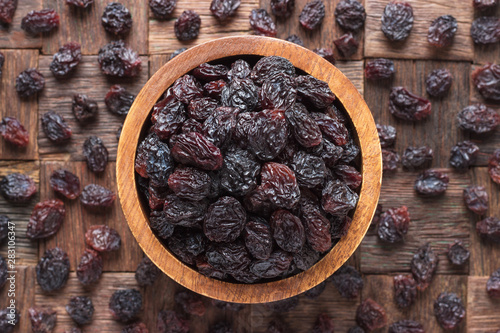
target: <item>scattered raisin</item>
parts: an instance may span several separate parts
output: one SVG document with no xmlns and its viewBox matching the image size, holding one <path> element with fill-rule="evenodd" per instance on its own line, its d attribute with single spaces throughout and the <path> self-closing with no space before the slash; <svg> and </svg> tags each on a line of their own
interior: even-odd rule
<svg viewBox="0 0 500 333">
<path fill-rule="evenodd" d="M 159 19 L 164 20 L 168 19 L 173 12 L 176 6 L 177 2 L 177 0 L 149 0 L 149 7 L 151 10 L 154 16 Z"/>
<path fill-rule="evenodd" d="M 477 156 L 479 152 L 479 147 L 473 143 L 469 141 L 463 141 L 454 146 L 451 150 L 450 163 L 453 167 L 459 171 L 465 171 L 471 166 L 475 163 Z"/>
<path fill-rule="evenodd" d="M 58 27 L 60 19 L 58 14 L 55 10 L 51 9 L 44 9 L 37 11 L 31 11 L 22 19 L 21 24 L 21 28 L 28 33 L 35 35 L 42 33 L 46 33 Z"/>
<path fill-rule="evenodd" d="M 404 236 L 408 231 L 410 220 L 409 212 L 406 206 L 402 206 L 396 209 L 393 208 L 389 209 L 381 215 L 378 225 L 378 230 L 377 230 L 379 239 L 386 242 L 391 243 L 404 242 Z"/>
<path fill-rule="evenodd" d="M 126 47 L 124 40 L 119 40 L 115 41 L 112 41 L 100 48 L 98 55 L 98 61 L 102 72 L 106 75 L 114 77 L 134 77 L 138 75 L 141 70 L 141 60 L 137 54 L 131 49 Z"/>
<path fill-rule="evenodd" d="M 432 149 L 428 146 L 414 147 L 410 146 L 405 149 L 403 153 L 402 160 L 402 164 L 405 169 L 413 171 L 419 169 L 424 169 L 430 167 L 432 163 L 434 154 Z"/>
<path fill-rule="evenodd" d="M 500 269 L 499 269 L 492 273 L 492 274 L 488 280 L 487 282 L 486 289 L 490 297 L 495 298 L 500 298 Z"/>
<path fill-rule="evenodd" d="M 32 96 L 44 89 L 45 81 L 44 77 L 36 68 L 30 68 L 20 73 L 16 80 L 15 88 L 19 96 L 25 98 Z"/>
<path fill-rule="evenodd" d="M 94 307 L 91 298 L 84 296 L 75 296 L 71 297 L 69 302 L 65 308 L 68 314 L 73 320 L 76 324 L 80 325 L 84 325 L 90 323 L 92 319 L 94 312 Z"/>
<path fill-rule="evenodd" d="M 68 256 L 62 249 L 58 247 L 46 250 L 36 267 L 36 275 L 37 281 L 43 291 L 50 292 L 61 289 L 66 283 L 69 275 L 70 267 Z"/>
<path fill-rule="evenodd" d="M 0 23 L 6 24 L 10 24 L 12 22 L 15 12 L 17 8 L 18 1 L 16 0 L 3 0 L 0 4 Z"/>
<path fill-rule="evenodd" d="M 102 257 L 99 254 L 99 253 L 91 249 L 85 249 L 85 250 L 80 259 L 76 272 L 78 280 L 84 285 L 89 285 L 97 281 L 100 277 L 102 273 L 103 267 Z"/>
<path fill-rule="evenodd" d="M 114 319 L 125 323 L 135 319 L 141 310 L 142 306 L 142 295 L 138 290 L 134 289 L 122 289 L 114 292 L 110 299 L 109 304 L 109 309 Z"/>
<path fill-rule="evenodd" d="M 493 217 L 488 217 L 476 223 L 476 229 L 477 233 L 481 236 L 481 238 L 485 240 L 489 240 L 496 243 L 500 243 L 500 219 Z"/>
<path fill-rule="evenodd" d="M 493 153 L 489 160 L 488 166 L 488 170 L 490 177 L 492 181 L 498 184 L 500 184 L 500 149 L 496 149 Z"/>
<path fill-rule="evenodd" d="M 364 8 L 362 4 L 356 0 L 341 0 L 338 4 L 335 9 L 335 19 L 338 24 L 344 29 L 350 31 L 356 31 L 360 29 L 364 24 L 366 17 L 366 13 Z"/>
<path fill-rule="evenodd" d="M 413 9 L 410 3 L 397 1 L 392 1 L 386 5 L 381 21 L 382 25 L 381 29 L 384 34 L 390 41 L 397 42 L 405 40 L 409 35 L 412 29 L 414 20 L 413 13 Z"/>
<path fill-rule="evenodd" d="M 481 186 L 469 186 L 465 188 L 463 194 L 465 203 L 468 209 L 475 213 L 479 215 L 484 215 L 487 211 L 489 206 L 488 202 L 489 202 L 488 192 L 487 192 L 485 187 Z"/>
<path fill-rule="evenodd" d="M 120 249 L 121 239 L 117 231 L 105 225 L 92 225 L 85 234 L 85 238 L 86 244 L 95 250 L 101 252 L 107 252 L 116 250 Z"/>
<path fill-rule="evenodd" d="M 241 0 L 212 0 L 210 7 L 211 13 L 220 21 L 225 21 L 229 17 L 234 16 L 241 3 Z"/>
<path fill-rule="evenodd" d="M 176 293 L 174 299 L 177 304 L 179 304 L 186 313 L 191 315 L 202 316 L 205 314 L 206 309 L 205 305 L 202 300 L 201 296 L 192 292 L 185 290 L 187 291 L 180 291 Z"/>
<path fill-rule="evenodd" d="M 388 333 L 425 333 L 424 327 L 418 322 L 411 320 L 399 320 L 401 321 L 394 322 L 389 328 L 389 329 Z"/>
<path fill-rule="evenodd" d="M 428 94 L 434 97 L 441 97 L 447 94 L 452 84 L 453 78 L 449 70 L 442 68 L 444 69 L 438 69 L 434 70 L 427 76 L 426 81 L 426 90 Z"/>
<path fill-rule="evenodd" d="M 335 286 L 342 297 L 349 299 L 354 299 L 361 295 L 361 292 L 364 286 L 364 283 L 361 274 L 352 266 L 347 265 L 343 265 L 331 276 L 331 280 Z"/>
<path fill-rule="evenodd" d="M 458 26 L 456 19 L 450 15 L 445 15 L 439 17 L 432 22 L 429 28 L 427 38 L 428 42 L 433 46 L 441 48 L 450 46 L 456 33 Z"/>
<path fill-rule="evenodd" d="M 442 194 L 446 191 L 449 182 L 449 178 L 447 174 L 442 172 L 435 169 L 428 169 L 423 172 L 418 176 L 416 181 L 414 187 L 418 194 L 425 196 L 436 196 Z"/>
<path fill-rule="evenodd" d="M 26 235 L 30 240 L 47 238 L 57 233 L 63 223 L 66 211 L 63 202 L 57 199 L 53 199 L 51 200 L 47 200 L 37 203 L 33 209 L 27 228 Z"/>
<path fill-rule="evenodd" d="M 117 2 L 113 2 L 106 5 L 103 14 L 101 18 L 101 22 L 105 30 L 110 33 L 116 35 L 124 35 L 128 34 L 131 29 L 132 25 L 132 17 L 130 11 L 122 4 Z"/>
<path fill-rule="evenodd" d="M 72 111 L 77 121 L 82 123 L 95 118 L 97 114 L 98 110 L 98 106 L 96 101 L 92 99 L 88 98 L 88 96 L 84 94 L 75 94 L 73 98 L 72 105 Z"/>
<path fill-rule="evenodd" d="M 32 332 L 37 333 L 50 333 L 54 328 L 56 324 L 57 316 L 57 312 L 50 307 L 32 307 L 28 309 L 28 313 L 32 328 Z"/>
<path fill-rule="evenodd" d="M 395 150 L 391 149 L 382 149 L 382 154 L 383 170 L 386 171 L 393 171 L 397 170 L 398 165 L 400 161 L 400 157 L 398 153 Z"/>
<path fill-rule="evenodd" d="M 327 314 L 325 313 L 321 313 L 317 318 L 313 328 L 311 332 L 314 333 L 333 333 L 334 331 L 334 326 L 332 318 Z"/>
<path fill-rule="evenodd" d="M 380 80 L 391 79 L 394 75 L 395 71 L 394 67 L 394 63 L 392 60 L 381 58 L 377 58 L 379 59 L 375 59 L 367 61 L 364 69 L 365 77 L 370 80 Z"/>
<path fill-rule="evenodd" d="M 64 118 L 60 115 L 53 111 L 50 111 L 42 115 L 41 119 L 42 123 L 42 128 L 44 132 L 48 139 L 55 143 L 59 144 L 67 142 L 71 138 L 72 134 L 72 130 L 66 122 Z"/>
<path fill-rule="evenodd" d="M 311 0 L 305 5 L 299 16 L 299 21 L 302 27 L 308 30 L 313 30 L 319 27 L 324 19 L 325 13 L 325 8 L 324 4 L 322 0 Z"/>
<path fill-rule="evenodd" d="M 0 182 L 0 192 L 6 201 L 13 203 L 20 204 L 24 204 L 28 203 L 37 191 L 35 182 L 32 178 L 26 175 L 18 173 L 12 173 L 5 176 Z"/>
<path fill-rule="evenodd" d="M 417 289 L 421 291 L 426 290 L 433 278 L 437 268 L 439 261 L 437 254 L 433 251 L 429 243 L 427 243 L 419 248 L 414 255 L 410 265 L 411 270 L 414 278 L 417 283 Z"/>
<path fill-rule="evenodd" d="M 410 92 L 404 87 L 393 87 L 390 94 L 389 111 L 396 117 L 404 120 L 415 121 L 422 120 L 431 114 L 431 102 Z"/>
<path fill-rule="evenodd" d="M 407 308 L 414 304 L 417 294 L 417 284 L 412 275 L 408 274 L 406 275 L 400 275 L 394 276 L 393 282 L 394 284 L 394 300 L 398 307 L 403 308 Z"/>
<path fill-rule="evenodd" d="M 116 198 L 116 194 L 110 190 L 99 185 L 93 184 L 88 184 L 83 190 L 80 196 L 80 200 L 83 205 L 88 208 L 93 209 L 112 206 L 114 201 Z"/>
<path fill-rule="evenodd" d="M 454 265 L 460 266 L 465 264 L 468 260 L 470 256 L 470 252 L 465 247 L 461 241 L 455 240 L 454 244 L 450 244 L 448 250 L 447 255 L 450 262 Z"/>
<path fill-rule="evenodd" d="M 490 108 L 483 104 L 477 104 L 468 106 L 462 110 L 457 114 L 457 118 L 460 128 L 478 134 L 486 134 L 492 132 L 499 125 L 500 121 L 500 117 L 496 111 Z"/>
<path fill-rule="evenodd" d="M 147 257 L 145 255 L 141 261 L 138 266 L 135 272 L 135 278 L 138 284 L 143 287 L 151 285 L 154 283 L 161 273 L 160 269 Z"/>
<path fill-rule="evenodd" d="M 359 41 L 355 38 L 351 32 L 349 32 L 339 37 L 338 39 L 334 40 L 334 43 L 336 47 L 339 52 L 343 57 L 347 58 L 355 54 L 358 49 L 359 45 Z"/>
<path fill-rule="evenodd" d="M 275 37 L 277 33 L 276 26 L 272 18 L 269 14 L 265 9 L 253 9 L 250 14 L 249 21 L 250 19 L 250 25 L 255 34 L 265 36 L 271 37 Z"/>
<path fill-rule="evenodd" d="M 178 40 L 183 41 L 193 40 L 193 39 L 197 38 L 199 33 L 201 22 L 200 16 L 194 11 L 190 10 L 185 10 L 179 17 L 175 22 L 174 27 L 174 31 L 176 36 Z"/>
<path fill-rule="evenodd" d="M 127 115 L 132 104 L 134 102 L 135 96 L 126 90 L 126 89 L 119 85 L 113 85 L 107 93 L 105 97 L 105 103 L 109 111 L 114 114 L 121 116 Z"/>
<path fill-rule="evenodd" d="M 50 177 L 50 185 L 53 190 L 57 192 L 70 199 L 75 199 L 81 194 L 80 182 L 79 178 L 75 175 L 67 170 L 63 169 L 59 169 L 53 171 Z"/>
<path fill-rule="evenodd" d="M 54 54 L 53 59 L 50 65 L 50 69 L 54 76 L 58 78 L 64 77 L 74 70 L 76 66 L 80 63 L 82 57 L 81 52 L 81 45 L 75 42 L 71 42 L 62 46 L 57 53 Z"/>
<path fill-rule="evenodd" d="M 485 99 L 489 99 L 496 102 L 500 102 L 500 65 L 488 63 L 482 67 L 477 68 L 473 71 L 472 76 L 473 82 L 476 88 L 479 92 Z"/>
<path fill-rule="evenodd" d="M 393 146 L 396 140 L 396 130 L 393 126 L 389 125 L 381 125 L 377 124 L 377 130 L 380 142 L 382 148 L 386 148 L 391 147 Z"/>
<path fill-rule="evenodd" d="M 25 128 L 19 121 L 19 120 L 13 117 L 4 117 L 0 123 L 0 132 L 5 141 L 13 145 L 20 147 L 26 147 L 29 142 L 29 132 Z"/>
<path fill-rule="evenodd" d="M 439 324 L 443 329 L 447 330 L 451 330 L 456 328 L 464 318 L 466 310 L 461 300 L 455 293 L 442 292 L 434 302 L 434 313 Z"/>
<path fill-rule="evenodd" d="M 317 48 L 312 51 L 314 52 L 335 66 L 336 60 L 332 49 L 328 48 Z"/>
<path fill-rule="evenodd" d="M 100 173 L 104 171 L 108 162 L 108 151 L 101 139 L 95 136 L 89 136 L 85 141 L 83 145 L 83 155 L 86 159 L 88 168 L 95 173 Z"/>
<path fill-rule="evenodd" d="M 189 333 L 189 322 L 181 317 L 181 316 L 174 311 L 170 310 L 163 310 L 159 312 L 157 320 L 157 327 L 158 333 L 174 333 L 172 332 L 181 333 Z"/>
<path fill-rule="evenodd" d="M 496 17 L 483 16 L 478 18 L 473 21 L 471 26 L 470 33 L 474 43 L 479 44 L 485 45 L 490 44 L 494 44 L 500 41 L 500 19 Z"/>
<path fill-rule="evenodd" d="M 387 319 L 385 309 L 373 300 L 369 298 L 363 301 L 358 307 L 356 313 L 356 320 L 357 324 L 367 331 L 371 331 L 382 328 L 387 325 Z"/>
</svg>

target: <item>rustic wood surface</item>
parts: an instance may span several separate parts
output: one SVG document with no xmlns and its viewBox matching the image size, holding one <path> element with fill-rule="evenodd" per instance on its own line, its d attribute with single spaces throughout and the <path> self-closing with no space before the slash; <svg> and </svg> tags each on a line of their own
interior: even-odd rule
<svg viewBox="0 0 500 333">
<path fill-rule="evenodd" d="M 116 132 L 124 119 L 106 111 L 104 96 L 112 84 L 120 84 L 136 95 L 148 79 L 167 62 L 172 52 L 181 47 L 189 47 L 218 37 L 251 34 L 248 18 L 250 11 L 260 7 L 270 10 L 270 0 L 243 0 L 236 16 L 226 24 L 220 24 L 209 13 L 210 0 L 179 0 L 171 19 L 160 21 L 153 17 L 146 3 L 129 0 L 122 1 L 132 13 L 134 21 L 131 33 L 124 38 L 127 44 L 142 56 L 144 70 L 135 80 L 110 80 L 99 71 L 96 56 L 101 46 L 117 38 L 104 31 L 100 21 L 102 12 L 108 1 L 98 0 L 87 10 L 72 9 L 62 0 L 24 0 L 19 2 L 12 25 L 0 25 L 0 50 L 6 57 L 0 80 L 0 117 L 16 116 L 30 132 L 30 145 L 24 149 L 17 149 L 0 139 L 0 178 L 13 171 L 29 174 L 36 181 L 38 193 L 27 206 L 16 206 L 8 203 L 0 195 L 0 214 L 7 214 L 16 224 L 16 302 L 22 316 L 15 333 L 32 331 L 27 312 L 30 306 L 51 305 L 59 311 L 55 332 L 62 332 L 73 325 L 64 308 L 72 295 L 91 295 L 96 310 L 92 324 L 83 327 L 83 332 L 119 332 L 124 325 L 112 320 L 107 307 L 110 295 L 118 288 L 139 288 L 143 296 L 143 310 L 140 316 L 151 332 L 156 332 L 157 313 L 164 309 L 180 309 L 173 300 L 175 292 L 184 288 L 165 275 L 146 288 L 138 287 L 133 273 L 143 254 L 128 228 L 118 201 L 102 215 L 87 212 L 77 199 L 72 201 L 55 194 L 45 183 L 54 169 L 65 167 L 79 176 L 82 184 L 97 183 L 116 191 L 115 164 L 117 147 Z M 342 298 L 330 281 L 323 294 L 314 301 L 300 295 L 299 305 L 289 313 L 274 314 L 262 305 L 248 305 L 239 312 L 224 311 L 212 306 L 209 299 L 203 298 L 208 310 L 203 317 L 190 317 L 191 332 L 208 332 L 208 327 L 219 321 L 231 322 L 235 332 L 264 332 L 272 319 L 279 317 L 287 323 L 289 332 L 310 332 L 317 316 L 325 311 L 334 319 L 336 332 L 345 332 L 356 323 L 354 319 L 357 304 L 370 296 L 386 308 L 389 324 L 400 319 L 418 319 L 429 332 L 441 332 L 432 311 L 433 301 L 441 291 L 457 292 L 468 309 L 466 317 L 456 332 L 494 333 L 500 329 L 500 303 L 487 296 L 485 285 L 489 275 L 500 267 L 500 246 L 480 239 L 475 231 L 475 223 L 482 219 L 465 209 L 461 193 L 464 187 L 472 184 L 486 186 L 491 205 L 485 216 L 500 216 L 500 187 L 490 180 L 486 167 L 492 152 L 500 147 L 500 130 L 483 137 L 458 130 L 456 114 L 467 105 L 483 102 L 500 113 L 500 105 L 485 101 L 473 86 L 470 75 L 476 67 L 500 60 L 500 43 L 486 46 L 474 45 L 469 35 L 470 23 L 479 16 L 500 16 L 500 6 L 488 12 L 474 12 L 470 1 L 410 0 L 415 14 L 414 27 L 407 41 L 400 44 L 388 43 L 380 29 L 380 17 L 388 0 L 364 0 L 367 16 L 364 29 L 356 34 L 361 43 L 357 53 L 343 62 L 332 42 L 345 32 L 335 23 L 334 8 L 340 0 L 325 0 L 326 16 L 320 29 L 310 34 L 301 28 L 297 17 L 308 0 L 296 0 L 293 15 L 287 20 L 276 20 L 279 39 L 294 34 L 300 36 L 307 48 L 332 48 L 337 56 L 337 66 L 363 95 L 377 123 L 394 125 L 399 133 L 395 148 L 400 155 L 407 146 L 427 144 L 435 151 L 433 167 L 446 169 L 451 177 L 450 187 L 445 195 L 435 200 L 426 200 L 415 195 L 412 188 L 417 173 L 402 170 L 384 175 L 380 202 L 384 209 L 408 205 L 412 220 L 405 245 L 390 247 L 378 241 L 375 228 L 371 227 L 364 241 L 348 262 L 362 272 L 365 286 L 361 296 L 351 301 Z M 388 111 L 388 97 L 391 86 L 406 86 L 410 91 L 427 98 L 424 79 L 431 70 L 444 67 L 449 69 L 455 79 L 448 95 L 440 99 L 431 98 L 433 114 L 425 122 L 412 124 L 395 119 Z M 396 274 L 408 272 L 410 259 L 417 246 L 429 242 L 440 255 L 438 273 L 428 290 L 418 293 L 416 305 L 402 312 L 394 306 L 392 278 Z M 90 288 L 83 288 L 77 280 L 74 271 L 85 246 L 83 236 L 87 227 L 96 224 L 107 224 L 117 229 L 122 237 L 122 248 L 104 256 L 104 273 L 100 281 Z M 63 291 L 47 294 L 42 292 L 36 281 L 35 267 L 44 250 L 57 245 L 65 249 L 70 257 L 72 273 Z M 26 227 L 34 205 L 41 200 L 56 197 L 64 201 L 67 213 L 63 226 L 57 235 L 44 241 L 32 242 L 26 238 Z M 82 43 L 83 60 L 73 75 L 66 80 L 56 80 L 48 68 L 54 53 L 69 40 Z M 37 36 L 28 35 L 20 27 L 21 20 L 30 10 L 55 7 L 61 17 L 61 26 L 54 32 Z M 457 19 L 459 28 L 451 48 L 437 50 L 426 43 L 427 30 L 433 18 L 450 13 Z M 87 169 L 81 153 L 83 140 L 90 135 L 100 135 L 109 151 L 111 162 L 102 176 L 96 176 Z M 69 145 L 57 146 L 47 141 L 38 118 L 50 109 L 62 114 L 73 129 L 73 137 Z M 448 161 L 451 147 L 466 138 L 474 141 L 481 149 L 477 163 L 467 173 L 461 174 L 451 171 Z M 20 72 L 31 67 L 38 67 L 46 79 L 45 89 L 35 98 L 20 99 L 15 90 L 15 79 Z M 174 20 L 186 9 L 194 9 L 201 15 L 202 27 L 199 38 L 190 42 L 178 42 L 173 33 Z M 74 93 L 85 93 L 98 102 L 99 114 L 96 122 L 83 126 L 77 123 L 71 112 L 71 100 Z M 396 71 L 394 79 L 382 83 L 365 80 L 363 74 L 364 61 L 376 56 L 394 59 Z M 471 252 L 470 262 L 462 268 L 453 268 L 443 252 L 454 239 L 462 239 Z M 9 289 L 8 284 L 0 289 L 0 309 L 7 306 Z M 7 257 L 7 243 L 0 244 L 0 255 Z"/>
</svg>

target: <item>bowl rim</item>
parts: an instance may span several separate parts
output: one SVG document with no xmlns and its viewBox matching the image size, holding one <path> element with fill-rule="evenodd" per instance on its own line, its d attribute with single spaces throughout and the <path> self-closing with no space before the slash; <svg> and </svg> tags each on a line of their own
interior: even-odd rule
<svg viewBox="0 0 500 333">
<path fill-rule="evenodd" d="M 360 244 L 370 225 L 378 202 L 382 178 L 382 168 L 381 149 L 378 134 L 372 114 L 362 96 L 342 72 L 333 65 L 315 53 L 298 45 L 275 38 L 248 35 L 221 38 L 202 43 L 183 52 L 166 63 L 149 79 L 137 96 L 124 122 L 117 152 L 116 169 L 118 192 L 123 212 L 132 233 L 146 255 L 168 276 L 178 283 L 195 292 L 208 297 L 228 302 L 243 303 L 263 303 L 276 301 L 295 296 L 316 286 L 324 281 L 348 260 Z M 294 66 L 319 79 L 327 82 L 348 113 L 358 138 L 361 153 L 362 184 L 360 188 L 359 198 L 348 233 L 319 261 L 308 270 L 287 278 L 271 282 L 248 284 L 231 283 L 207 277 L 184 264 L 168 251 L 155 235 L 149 225 L 149 219 L 141 204 L 136 185 L 136 176 L 134 167 L 136 150 L 144 123 L 147 119 L 153 106 L 168 87 L 178 78 L 203 63 L 229 57 L 246 56 L 281 56 L 291 61 Z"/>
</svg>

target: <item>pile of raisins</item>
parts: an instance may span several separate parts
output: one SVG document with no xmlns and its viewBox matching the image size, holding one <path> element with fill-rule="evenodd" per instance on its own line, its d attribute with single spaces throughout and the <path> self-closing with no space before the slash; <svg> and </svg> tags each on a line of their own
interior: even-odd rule
<svg viewBox="0 0 500 333">
<path fill-rule="evenodd" d="M 272 56 L 262 58 L 253 65 L 241 59 L 227 66 L 223 63 L 203 64 L 177 80 L 154 106 L 151 117 L 152 126 L 146 129 L 147 134 L 138 146 L 135 167 L 138 177 L 138 187 L 143 196 L 145 205 L 151 209 L 150 226 L 179 259 L 207 276 L 246 283 L 291 276 L 314 265 L 348 230 L 351 220 L 348 216 L 356 206 L 362 178 L 356 162 L 359 148 L 346 117 L 327 84 L 311 76 L 299 74 L 294 66 L 284 58 Z M 139 272 L 137 277 L 144 280 Z"/>
</svg>

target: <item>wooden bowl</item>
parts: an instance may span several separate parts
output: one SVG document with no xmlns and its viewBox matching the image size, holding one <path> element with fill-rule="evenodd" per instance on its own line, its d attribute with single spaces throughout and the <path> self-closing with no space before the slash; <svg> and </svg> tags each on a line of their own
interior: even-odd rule
<svg viewBox="0 0 500 333">
<path fill-rule="evenodd" d="M 324 281 L 346 262 L 359 245 L 368 229 L 377 205 L 380 191 L 382 172 L 381 149 L 375 124 L 371 113 L 362 97 L 350 81 L 334 66 L 313 52 L 295 44 L 278 39 L 254 36 L 242 36 L 217 39 L 191 48 L 172 59 L 153 75 L 137 96 L 124 123 L 118 148 L 116 169 L 119 196 L 122 207 L 132 233 L 147 256 L 166 274 L 175 281 L 193 291 L 206 296 L 228 302 L 247 303 L 262 303 L 280 300 L 297 295 L 314 287 Z M 231 56 L 244 56 L 247 55 L 268 56 L 275 55 L 289 59 L 295 67 L 321 80 L 326 81 L 351 118 L 361 149 L 361 165 L 363 178 L 358 203 L 353 216 L 353 220 L 347 234 L 318 262 L 308 270 L 288 278 L 272 282 L 253 284 L 242 284 L 225 282 L 204 276 L 178 260 L 158 239 L 150 228 L 147 210 L 141 204 L 136 186 L 136 178 L 134 167 L 136 152 L 143 126 L 148 119 L 153 106 L 167 88 L 173 84 L 176 79 L 203 63 Z"/>
</svg>

